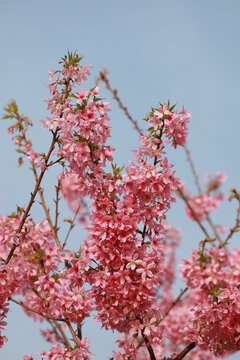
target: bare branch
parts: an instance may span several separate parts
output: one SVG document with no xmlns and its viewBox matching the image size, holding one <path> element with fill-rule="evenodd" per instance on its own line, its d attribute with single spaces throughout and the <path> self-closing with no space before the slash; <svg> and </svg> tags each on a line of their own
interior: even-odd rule
<svg viewBox="0 0 240 360">
<path fill-rule="evenodd" d="M 68 231 L 62 247 L 63 248 L 65 247 L 69 236 L 74 226 L 74 222 L 76 219 L 76 218 L 81 206 L 81 204 L 79 204 L 79 205 L 72 221 L 70 225 L 70 227 Z"/>
<path fill-rule="evenodd" d="M 187 197 L 184 193 L 182 189 L 179 186 L 177 190 L 180 196 L 184 201 L 190 210 L 195 220 L 198 224 L 203 232 L 207 238 L 210 238 L 210 236 L 205 228 L 202 224 L 193 208 L 190 204 Z"/>
<path fill-rule="evenodd" d="M 196 186 L 198 190 L 200 196 L 202 193 L 201 187 L 200 185 L 199 176 L 197 174 L 193 161 L 191 157 L 191 154 L 189 150 L 186 145 L 184 145 L 184 149 L 186 153 L 187 157 L 187 160 L 190 166 L 194 179 Z"/>
<path fill-rule="evenodd" d="M 9 300 L 23 307 L 27 310 L 35 313 L 45 318 L 50 320 L 61 321 L 65 322 L 65 319 L 57 318 L 55 318 L 51 316 L 44 314 L 36 310 L 31 308 L 21 301 L 18 301 L 11 297 L 9 297 Z"/>
<path fill-rule="evenodd" d="M 29 216 L 29 212 L 35 200 L 35 198 L 39 190 L 41 182 L 47 168 L 47 166 L 46 165 L 42 170 L 40 174 L 36 183 L 34 191 L 31 194 L 30 200 L 22 218 L 21 222 L 17 230 L 16 231 L 17 234 L 20 233 L 28 216 Z M 53 136 L 51 144 L 48 153 L 46 157 L 45 164 L 48 165 L 47 164 L 56 144 L 57 140 L 57 134 L 59 129 L 57 128 L 53 134 Z M 18 244 L 14 243 L 5 261 L 5 264 L 8 264 L 13 255 L 17 245 Z"/>
<path fill-rule="evenodd" d="M 134 127 L 139 133 L 141 136 L 143 133 L 143 132 L 139 127 L 137 121 L 133 119 L 133 118 L 128 111 L 127 107 L 125 106 L 124 105 L 118 95 L 118 90 L 116 89 L 112 89 L 109 80 L 106 75 L 107 73 L 107 71 L 104 71 L 100 72 L 98 80 L 100 80 L 104 82 L 107 89 L 112 93 L 113 97 L 117 102 L 119 106 L 124 112 L 126 116 L 134 126 Z"/>
<path fill-rule="evenodd" d="M 56 187 L 55 185 L 56 191 L 56 199 L 54 200 L 55 204 L 55 221 L 54 228 L 57 235 L 58 229 L 58 218 L 59 214 L 58 210 L 59 204 L 60 199 L 61 199 L 59 195 L 60 191 L 60 180 L 58 180 L 58 183 Z"/>
<path fill-rule="evenodd" d="M 167 316 L 172 309 L 181 299 L 183 295 L 187 292 L 188 288 L 186 287 L 185 289 L 181 291 L 181 292 L 178 296 L 171 304 L 167 309 L 162 318 L 161 321 L 166 317 L 167 317 Z"/>
<path fill-rule="evenodd" d="M 43 194 L 43 192 L 42 188 L 39 189 L 39 193 L 41 200 L 41 205 L 42 205 L 45 212 L 46 218 L 48 222 L 52 232 L 53 236 L 55 240 L 56 244 L 61 251 L 62 249 L 60 242 L 58 238 L 58 236 L 52 223 L 51 217 L 50 216 L 49 209 L 47 208 Z"/>
</svg>

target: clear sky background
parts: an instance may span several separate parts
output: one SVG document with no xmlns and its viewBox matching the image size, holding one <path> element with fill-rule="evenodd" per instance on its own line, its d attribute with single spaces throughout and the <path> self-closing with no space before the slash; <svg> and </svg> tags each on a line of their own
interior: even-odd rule
<svg viewBox="0 0 240 360">
<path fill-rule="evenodd" d="M 0 74 L 0 104 L 1 110 L 12 98 L 17 101 L 21 113 L 28 115 L 34 123 L 32 133 L 34 146 L 38 152 L 47 150 L 50 138 L 46 132 L 42 132 L 38 121 L 48 115 L 43 99 L 49 96 L 45 86 L 48 81 L 47 71 L 55 69 L 60 58 L 69 50 L 76 50 L 85 57 L 84 63 L 94 65 L 92 81 L 105 64 L 110 73 L 109 77 L 113 88 L 117 88 L 122 101 L 126 104 L 133 117 L 139 120 L 140 126 L 144 127 L 142 120 L 152 107 L 169 99 L 181 107 L 183 103 L 192 115 L 188 144 L 202 180 L 207 170 L 214 174 L 217 170 L 225 170 L 229 179 L 224 189 L 227 193 L 231 185 L 240 188 L 239 149 L 240 122 L 239 117 L 240 80 L 239 75 L 240 53 L 240 0 L 147 0 L 107 0 L 75 1 L 49 0 L 36 1 L 2 0 L 0 4 Z M 22 206 L 26 205 L 34 185 L 32 177 L 26 165 L 17 169 L 17 156 L 6 130 L 9 125 L 8 121 L 0 121 L 1 172 L 0 181 L 0 214 L 8 214 L 16 209 L 16 204 Z M 48 348 L 42 340 L 38 330 L 39 326 L 12 305 L 7 330 L 8 342 L 0 354 L 1 360 L 20 360 L 25 353 L 30 355 Z M 133 149 L 138 147 L 138 135 L 119 108 L 112 100 L 110 94 L 103 89 L 101 93 L 111 102 L 112 136 L 111 142 L 116 148 L 115 158 L 117 163 L 127 165 Z M 203 238 L 196 225 L 186 221 L 180 200 L 168 215 L 172 223 L 183 229 L 182 247 L 178 254 L 179 259 L 189 255 L 192 248 L 196 248 L 199 240 Z M 114 346 L 114 336 L 110 333 L 102 334 L 99 327 L 88 321 L 83 332 L 90 340 L 97 360 L 108 359 Z M 170 151 L 170 162 L 174 163 L 179 177 L 194 191 L 193 179 L 183 151 Z M 226 202 L 213 218 L 224 226 L 232 226 L 235 213 L 235 205 Z M 50 200 L 53 196 L 52 191 L 56 174 L 48 175 L 43 184 Z M 35 207 L 31 213 L 39 219 L 43 218 L 42 212 Z M 75 230 L 75 242 L 80 243 L 79 233 Z M 178 281 L 176 287 L 176 294 L 182 283 Z M 238 353 L 228 359 L 239 359 Z M 235 243 L 239 245 L 240 238 L 236 236 Z M 68 211 L 65 205 L 63 211 Z"/>
</svg>

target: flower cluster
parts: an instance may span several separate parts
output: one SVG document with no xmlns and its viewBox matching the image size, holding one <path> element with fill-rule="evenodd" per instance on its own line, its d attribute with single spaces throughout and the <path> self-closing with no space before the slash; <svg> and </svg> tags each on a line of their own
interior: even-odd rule
<svg viewBox="0 0 240 360">
<path fill-rule="evenodd" d="M 145 119 L 148 128 L 145 134 L 141 131 L 140 144 L 129 165 L 125 169 L 112 163 L 114 148 L 107 143 L 110 137 L 109 104 L 101 99 L 98 86 L 85 90 L 84 83 L 90 73 L 91 65 L 82 66 L 76 53 L 70 53 L 62 59 L 62 69 L 49 72 L 51 82 L 49 86 L 50 98 L 46 100 L 51 116 L 41 123 L 52 135 L 52 141 L 47 155 L 34 153 L 31 142 L 26 136 L 27 127 L 33 125 L 27 118 L 19 116 L 16 104 L 12 102 L 6 109 L 6 118 L 14 118 L 17 122 L 9 129 L 10 133 L 17 132 L 13 139 L 20 153 L 27 156 L 31 163 L 36 185 L 27 208 L 18 208 L 16 213 L 9 216 L 0 216 L 0 258 L 3 264 L 0 270 L 0 348 L 7 338 L 2 334 L 10 300 L 22 306 L 25 312 L 35 320 L 48 320 L 49 328 L 41 332 L 43 337 L 53 345 L 49 351 L 38 353 L 44 360 L 88 360 L 92 358 L 86 338 L 82 338 L 82 326 L 84 321 L 94 311 L 95 320 L 100 322 L 105 329 L 117 330 L 125 336 L 117 342 L 121 350 L 114 353 L 112 360 L 122 360 L 173 359 L 192 341 L 192 347 L 197 346 L 188 358 L 199 360 L 209 360 L 240 349 L 240 295 L 239 291 L 240 281 L 239 249 L 228 250 L 225 246 L 231 234 L 239 229 L 239 212 L 233 229 L 225 242 L 218 247 L 210 237 L 201 242 L 198 251 L 192 251 L 190 259 L 184 259 L 181 273 L 188 288 L 182 291 L 181 296 L 174 300 L 172 289 L 175 277 L 176 250 L 180 241 L 179 231 L 167 222 L 167 214 L 175 200 L 174 195 L 182 186 L 166 156 L 166 148 L 168 144 L 175 148 L 185 145 L 188 130 L 187 125 L 191 116 L 184 107 L 179 113 L 170 103 L 158 105 Z M 217 209 L 224 197 L 218 190 L 226 178 L 224 172 L 218 172 L 215 177 L 206 176 L 205 190 L 195 197 L 185 194 L 187 216 L 200 222 L 207 219 L 210 212 Z M 55 164 L 60 165 L 56 200 L 55 225 L 45 202 L 40 184 L 46 169 Z M 66 248 L 67 240 L 75 220 L 83 222 L 83 213 L 86 203 L 90 204 L 86 228 L 89 234 L 77 252 Z M 71 226 L 64 241 L 59 240 L 58 202 L 60 190 L 75 215 L 74 219 L 65 219 Z M 38 192 L 47 220 L 36 222 L 28 215 Z M 31 356 L 25 355 L 23 360 L 34 360 Z M 240 201 L 236 191 L 233 196 Z M 71 334 L 69 339 L 65 333 Z"/>
<path fill-rule="evenodd" d="M 215 247 L 211 248 L 192 252 L 190 259 L 184 259 L 181 265 L 182 269 L 182 274 L 188 287 L 192 289 L 197 289 L 202 292 L 203 290 L 208 294 L 215 290 L 216 287 L 226 288 L 230 286 L 236 287 L 240 285 L 240 268 L 239 261 L 240 251 L 237 247 L 233 250 L 226 250 Z"/>
<path fill-rule="evenodd" d="M 222 355 L 240 350 L 240 328 L 239 324 L 240 318 L 240 294 L 238 288 L 231 288 L 218 291 L 218 295 L 214 297 L 210 295 L 199 305 L 198 305 L 192 310 L 193 315 L 190 319 L 188 326 L 183 330 L 187 339 L 194 339 L 200 348 L 211 350 L 215 355 Z"/>
<path fill-rule="evenodd" d="M 78 341 L 77 346 L 78 344 L 78 348 L 70 350 L 58 344 L 53 346 L 48 352 L 45 352 L 40 354 L 42 359 L 49 360 L 56 360 L 54 359 L 63 360 L 90 360 L 93 356 L 89 350 L 89 344 L 86 340 L 86 338 L 82 338 L 84 339 Z M 30 360 L 33 358 L 26 356 L 22 359 L 24 360 Z"/>
</svg>

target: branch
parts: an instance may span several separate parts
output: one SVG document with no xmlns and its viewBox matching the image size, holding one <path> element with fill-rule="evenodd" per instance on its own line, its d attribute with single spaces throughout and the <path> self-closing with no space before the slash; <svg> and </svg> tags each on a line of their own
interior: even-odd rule
<svg viewBox="0 0 240 360">
<path fill-rule="evenodd" d="M 60 242 L 58 238 L 58 236 L 52 223 L 52 221 L 50 216 L 49 209 L 47 208 L 43 194 L 43 192 L 42 188 L 39 189 L 39 193 L 41 200 L 41 205 L 42 205 L 45 212 L 46 217 L 52 232 L 53 236 L 55 240 L 56 244 L 61 251 L 62 249 Z"/>
<path fill-rule="evenodd" d="M 81 204 L 79 204 L 79 205 L 72 221 L 70 225 L 70 227 L 68 231 L 62 247 L 64 250 L 64 246 L 65 247 L 69 236 L 71 231 L 75 225 L 74 224 L 74 220 L 75 222 L 76 218 L 81 206 Z"/>
<path fill-rule="evenodd" d="M 232 191 L 234 195 L 233 196 L 232 198 L 236 198 L 237 199 L 239 204 L 237 210 L 237 214 L 235 222 L 235 226 L 234 227 L 230 229 L 230 233 L 229 234 L 225 240 L 220 246 L 220 248 L 224 247 L 228 242 L 229 240 L 235 232 L 239 231 L 240 223 L 240 195 L 234 188 Z M 230 195 L 230 199 L 231 201 L 231 197 Z"/>
<path fill-rule="evenodd" d="M 56 200 L 54 200 L 55 204 L 55 221 L 54 228 L 57 235 L 58 227 L 58 218 L 59 214 L 58 210 L 59 202 L 61 198 L 59 197 L 60 189 L 60 180 L 58 180 L 58 184 L 59 185 L 55 186 L 56 190 Z"/>
<path fill-rule="evenodd" d="M 62 336 L 64 340 L 64 341 L 69 349 L 71 349 L 71 346 L 68 340 L 68 339 L 65 334 L 60 324 L 58 324 L 58 322 L 54 320 L 53 321 L 54 323 L 58 329 Z"/>
<path fill-rule="evenodd" d="M 77 338 L 75 333 L 69 320 L 67 319 L 65 319 L 65 323 L 66 323 L 70 331 L 72 336 L 73 336 L 73 339 L 77 346 L 78 345 L 79 347 L 79 340 Z"/>
<path fill-rule="evenodd" d="M 121 100 L 118 95 L 117 96 L 118 90 L 116 89 L 112 89 L 112 88 L 108 79 L 106 75 L 107 73 L 106 69 L 105 71 L 100 72 L 99 77 L 97 80 L 99 81 L 100 80 L 104 82 L 107 89 L 112 93 L 113 97 L 117 102 L 119 106 L 124 112 L 126 116 L 134 126 L 134 127 L 139 133 L 141 136 L 143 133 L 143 132 L 139 127 L 137 121 L 133 119 L 133 118 L 128 111 L 127 107 L 123 105 L 122 101 Z"/>
<path fill-rule="evenodd" d="M 181 291 L 181 292 L 178 296 L 171 304 L 167 309 L 163 316 L 161 320 L 158 324 L 167 316 L 172 309 L 181 299 L 183 295 L 187 292 L 188 288 L 186 287 L 185 289 Z"/>
<path fill-rule="evenodd" d="M 192 160 L 190 151 L 189 150 L 186 145 L 184 145 L 184 149 L 186 153 L 188 163 L 189 163 L 194 179 L 196 186 L 198 190 L 200 196 L 202 193 L 201 187 L 200 185 L 199 178 L 196 171 L 194 164 Z"/>
<path fill-rule="evenodd" d="M 77 323 L 77 333 L 80 340 L 82 340 L 82 325 L 79 323 Z"/>
<path fill-rule="evenodd" d="M 206 216 L 206 219 L 210 225 L 216 238 L 217 238 L 221 247 L 222 247 L 223 242 L 222 241 L 222 240 L 219 235 L 217 231 L 217 229 L 215 225 L 212 221 L 209 214 L 204 215 Z"/>
<path fill-rule="evenodd" d="M 185 349 L 181 351 L 182 352 L 178 354 L 173 360 L 180 360 L 184 358 L 196 345 L 195 342 L 193 342 L 189 344 Z"/>
<path fill-rule="evenodd" d="M 46 315 L 38 311 L 31 308 L 21 301 L 18 301 L 11 297 L 9 297 L 9 300 L 21 306 L 27 310 L 35 313 L 47 319 L 52 320 L 65 322 L 65 319 L 57 318 L 51 317 L 53 316 Z"/>
<path fill-rule="evenodd" d="M 177 190 L 180 196 L 184 201 L 190 210 L 196 222 L 197 222 L 201 229 L 204 233 L 207 238 L 210 238 L 210 236 L 205 228 L 202 224 L 193 208 L 190 204 L 187 197 L 184 193 L 182 189 L 179 187 L 178 186 Z"/>
<path fill-rule="evenodd" d="M 17 230 L 16 229 L 16 234 L 20 233 L 29 214 L 29 212 L 34 202 L 36 196 L 39 190 L 41 182 L 47 168 L 47 166 L 45 166 L 42 170 L 39 176 L 33 193 L 31 193 L 31 197 L 28 205 L 25 211 L 20 224 Z M 45 161 L 45 165 L 47 165 L 47 164 L 56 144 L 57 140 L 57 133 L 59 129 L 57 128 L 53 134 L 52 142 Z M 8 264 L 13 255 L 17 245 L 18 244 L 14 243 L 10 251 L 6 260 L 5 261 L 5 265 Z"/>
<path fill-rule="evenodd" d="M 194 181 L 198 190 L 199 195 L 203 194 L 202 193 L 202 190 L 200 185 L 199 178 L 196 171 L 190 152 L 186 145 L 184 145 L 184 149 L 186 153 L 187 157 L 187 160 L 190 165 L 194 179 Z M 206 219 L 211 227 L 213 231 L 215 236 L 218 240 L 220 245 L 222 245 L 222 241 L 218 233 L 217 229 L 215 225 L 212 221 L 209 214 L 206 214 Z"/>
<path fill-rule="evenodd" d="M 61 339 L 62 343 L 69 349 L 71 349 L 71 346 L 64 332 L 61 327 L 56 320 L 51 320 L 47 319 L 48 323 L 51 325 L 56 336 Z M 59 330 L 60 334 L 58 332 Z"/>
<path fill-rule="evenodd" d="M 145 343 L 150 356 L 150 359 L 152 360 L 156 360 L 156 358 L 152 347 L 148 339 L 144 333 L 144 329 L 142 329 L 141 332 L 143 338 Z"/>
<path fill-rule="evenodd" d="M 188 288 L 185 288 L 185 289 L 181 291 L 181 292 L 178 296 L 170 305 L 167 309 L 162 318 L 158 321 L 157 320 L 156 326 L 158 326 L 167 316 L 172 309 L 181 299 L 183 295 L 187 292 Z M 137 349 L 138 349 L 143 345 L 144 341 L 145 340 L 141 340 L 138 344 L 136 348 Z"/>
</svg>

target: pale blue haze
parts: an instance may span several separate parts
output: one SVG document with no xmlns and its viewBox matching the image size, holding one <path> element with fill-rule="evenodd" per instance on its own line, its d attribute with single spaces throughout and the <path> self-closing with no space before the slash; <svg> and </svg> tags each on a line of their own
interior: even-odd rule
<svg viewBox="0 0 240 360">
<path fill-rule="evenodd" d="M 108 69 L 112 86 L 118 89 L 121 98 L 133 116 L 140 121 L 140 126 L 144 127 L 142 119 L 152 107 L 169 99 L 180 106 L 184 104 L 192 116 L 188 143 L 199 174 L 203 177 L 208 170 L 212 173 L 224 169 L 229 178 L 224 188 L 227 193 L 231 185 L 240 188 L 239 147 L 240 124 L 239 113 L 240 88 L 239 83 L 240 45 L 240 2 L 236 0 L 204 0 L 200 1 L 186 0 L 131 0 L 51 1 L 1 0 L 0 5 L 0 42 L 1 46 L 0 67 L 0 104 L 1 110 L 12 97 L 17 101 L 20 111 L 32 118 L 35 127 L 32 131 L 34 145 L 38 151 L 46 151 L 50 138 L 46 133 L 42 132 L 38 120 L 47 117 L 46 105 L 42 100 L 49 95 L 45 85 L 48 81 L 47 70 L 56 68 L 57 62 L 69 50 L 76 50 L 85 56 L 84 62 L 94 64 L 92 81 L 105 64 Z M 0 214 L 8 214 L 15 210 L 16 205 L 26 205 L 33 187 L 32 175 L 25 166 L 17 170 L 17 156 L 6 130 L 8 125 L 7 121 L 1 121 L 0 147 L 1 151 L 0 202 Z M 35 324 L 13 305 L 7 329 L 9 341 L 0 353 L 0 360 L 20 360 L 24 354 L 30 355 L 48 348 L 39 336 L 39 325 Z M 116 148 L 116 163 L 127 165 L 133 149 L 138 146 L 138 135 L 111 98 L 110 94 L 103 89 L 103 94 L 111 102 L 112 134 L 111 142 Z M 183 229 L 183 246 L 179 252 L 179 260 L 190 253 L 191 248 L 196 248 L 199 240 L 203 238 L 196 225 L 185 220 L 181 201 L 171 211 L 169 216 L 172 222 Z M 90 340 L 97 360 L 109 359 L 114 343 L 112 333 L 101 334 L 100 327 L 89 322 L 84 329 L 84 333 Z M 171 151 L 169 156 L 179 175 L 194 192 L 192 176 L 183 151 Z M 227 203 L 213 218 L 224 226 L 232 226 L 236 205 Z M 55 176 L 48 174 L 43 184 L 50 202 Z M 76 247 L 85 236 L 75 230 L 73 240 Z M 32 213 L 38 220 L 43 217 L 42 211 L 33 209 Z M 240 246 L 238 234 L 233 242 Z M 176 295 L 182 283 L 178 281 L 176 287 Z M 240 359 L 236 354 L 228 359 Z"/>
</svg>

